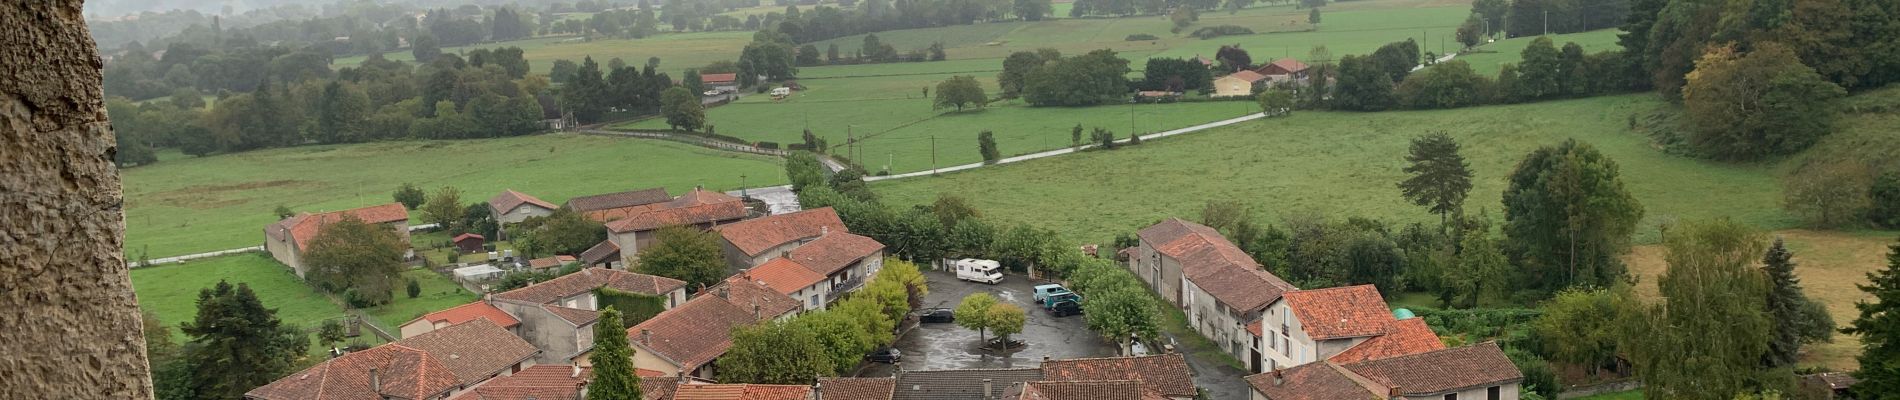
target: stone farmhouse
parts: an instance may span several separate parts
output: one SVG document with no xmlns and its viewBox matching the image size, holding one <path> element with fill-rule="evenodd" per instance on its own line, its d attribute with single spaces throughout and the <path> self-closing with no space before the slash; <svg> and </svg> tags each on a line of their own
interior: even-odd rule
<svg viewBox="0 0 1900 400">
<path fill-rule="evenodd" d="M 492 379 L 513 375 L 535 365 L 534 357 L 541 351 L 488 319 L 476 319 L 369 349 L 345 354 L 251 390 L 244 395 L 249 400 L 440 399 L 453 397 Z"/>
<path fill-rule="evenodd" d="M 831 206 L 741 221 L 715 228 L 722 238 L 722 248 L 732 273 L 762 265 L 774 258 L 784 256 L 793 249 L 832 231 L 849 232 Z"/>
<path fill-rule="evenodd" d="M 715 376 L 714 363 L 732 344 L 731 329 L 766 321 L 791 318 L 801 309 L 800 302 L 762 284 L 735 276 L 678 306 L 661 313 L 626 330 L 630 343 L 635 351 L 634 367 L 657 371 L 666 375 L 711 379 Z M 591 365 L 578 356 L 576 362 Z"/>
<path fill-rule="evenodd" d="M 609 233 L 609 240 L 619 248 L 621 256 L 629 265 L 638 258 L 639 250 L 649 246 L 655 239 L 655 232 L 666 226 L 688 226 L 704 230 L 718 226 L 737 222 L 750 216 L 750 212 L 741 199 L 723 193 L 696 188 L 692 191 L 664 203 L 654 203 L 654 207 L 605 223 Z"/>
<path fill-rule="evenodd" d="M 1474 345 L 1382 359 L 1346 363 L 1330 360 L 1321 361 L 1246 377 L 1254 400 L 1338 399 L 1361 398 L 1412 400 L 1514 400 L 1519 398 L 1522 375 L 1493 341 Z"/>
<path fill-rule="evenodd" d="M 404 244 L 409 242 L 408 212 L 401 204 L 391 203 L 375 206 L 339 211 L 312 214 L 304 213 L 280 220 L 265 227 L 265 239 L 264 248 L 277 260 L 290 268 L 301 278 L 305 276 L 307 269 L 303 262 L 303 254 L 319 235 L 323 227 L 351 216 L 367 223 L 384 225 L 395 231 Z"/>
<path fill-rule="evenodd" d="M 501 193 L 488 200 L 487 204 L 496 223 L 504 225 L 519 223 L 530 217 L 543 217 L 551 214 L 560 207 L 531 195 L 507 189 Z"/>
<path fill-rule="evenodd" d="M 601 268 L 587 268 L 580 271 L 506 292 L 491 295 L 482 300 L 425 315 L 402 325 L 399 331 L 407 338 L 478 319 L 495 323 L 541 350 L 535 362 L 547 364 L 567 364 L 591 350 L 593 343 L 593 325 L 598 319 L 599 300 L 595 294 L 596 289 L 607 288 L 634 293 L 664 297 L 665 308 L 673 308 L 686 301 L 685 282 L 669 278 Z"/>
</svg>

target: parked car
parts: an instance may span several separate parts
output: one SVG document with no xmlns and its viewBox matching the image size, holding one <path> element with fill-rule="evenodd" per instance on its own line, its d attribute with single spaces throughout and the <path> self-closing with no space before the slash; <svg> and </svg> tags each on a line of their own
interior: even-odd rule
<svg viewBox="0 0 1900 400">
<path fill-rule="evenodd" d="M 953 311 L 947 308 L 932 308 L 923 310 L 919 314 L 920 323 L 952 323 L 955 319 Z"/>
<path fill-rule="evenodd" d="M 1146 346 L 1138 340 L 1131 342 L 1131 349 L 1130 347 L 1131 356 L 1145 356 L 1150 354 L 1150 353 Z"/>
<path fill-rule="evenodd" d="M 1034 287 L 1032 297 L 1039 306 L 1045 309 L 1052 309 L 1057 303 L 1066 301 L 1078 303 L 1082 302 L 1082 297 L 1078 294 L 1072 292 L 1060 285 L 1054 284 L 1048 284 L 1044 285 L 1039 285 Z"/>
<path fill-rule="evenodd" d="M 1084 313 L 1078 302 L 1065 300 L 1056 302 L 1048 310 L 1056 317 L 1061 317 L 1073 315 L 1080 315 Z"/>
<path fill-rule="evenodd" d="M 900 350 L 893 348 L 884 348 L 873 352 L 865 357 L 870 361 L 890 364 L 894 364 L 901 361 L 902 354 Z"/>
<path fill-rule="evenodd" d="M 969 281 L 996 284 L 1002 280 L 1003 276 L 1000 272 L 1000 265 L 997 261 L 965 258 L 954 262 L 954 268 L 958 279 Z"/>
<path fill-rule="evenodd" d="M 1032 297 L 1037 304 L 1043 304 L 1051 293 L 1060 292 L 1069 292 L 1066 288 L 1058 284 L 1045 284 L 1043 285 L 1038 285 L 1033 287 Z"/>
</svg>

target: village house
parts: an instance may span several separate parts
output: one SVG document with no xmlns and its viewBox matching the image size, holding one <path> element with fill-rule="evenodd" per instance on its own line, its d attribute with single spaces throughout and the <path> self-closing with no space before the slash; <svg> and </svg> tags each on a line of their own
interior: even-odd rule
<svg viewBox="0 0 1900 400">
<path fill-rule="evenodd" d="M 450 326 L 478 319 L 485 319 L 513 333 L 519 334 L 517 329 L 520 324 L 519 320 L 506 312 L 484 301 L 476 301 L 467 304 L 429 313 L 408 322 L 399 327 L 399 331 L 402 338 L 414 337 Z"/>
<path fill-rule="evenodd" d="M 1253 71 L 1243 70 L 1216 79 L 1212 82 L 1214 86 L 1214 97 L 1252 96 L 1254 91 L 1263 87 L 1267 77 Z"/>
<path fill-rule="evenodd" d="M 1443 345 L 1421 318 L 1397 319 L 1373 285 L 1353 286 L 1286 292 L 1279 301 L 1271 304 L 1265 314 L 1252 329 L 1259 331 L 1262 341 L 1253 345 L 1266 370 L 1291 367 L 1327 359 L 1340 362 L 1352 362 L 1391 357 L 1442 349 Z"/>
<path fill-rule="evenodd" d="M 519 223 L 528 218 L 546 216 L 551 214 L 559 207 L 551 203 L 533 196 L 510 189 L 506 189 L 499 194 L 488 200 L 487 204 L 494 219 L 499 225 L 506 225 Z"/>
<path fill-rule="evenodd" d="M 804 266 L 785 258 L 776 258 L 766 264 L 738 273 L 737 277 L 762 284 L 793 299 L 799 300 L 803 311 L 812 311 L 824 309 L 827 304 L 824 299 L 828 298 L 830 286 L 826 277 Z"/>
<path fill-rule="evenodd" d="M 491 379 L 509 376 L 535 365 L 536 348 L 488 319 L 479 318 L 365 350 L 345 354 L 248 391 L 244 397 L 255 400 L 434 399 L 449 398 Z"/>
<path fill-rule="evenodd" d="M 716 231 L 721 235 L 723 252 L 732 273 L 755 267 L 775 258 L 784 256 L 793 249 L 832 231 L 849 232 L 831 206 L 784 214 L 774 215 L 743 221 L 717 227 Z"/>
<path fill-rule="evenodd" d="M 715 376 L 714 363 L 732 344 L 731 329 L 756 323 L 792 317 L 801 308 L 799 302 L 767 286 L 735 276 L 718 285 L 708 289 L 681 305 L 663 312 L 626 330 L 634 351 L 634 367 L 658 371 L 666 375 L 711 379 Z"/>
<path fill-rule="evenodd" d="M 788 252 L 786 258 L 826 278 L 825 296 L 820 304 L 828 304 L 835 301 L 844 294 L 857 290 L 881 270 L 885 245 L 871 238 L 844 232 L 831 232 Z"/>
<path fill-rule="evenodd" d="M 606 223 L 610 239 L 619 249 L 622 257 L 628 265 L 639 258 L 639 250 L 651 245 L 655 238 L 656 231 L 666 226 L 686 226 L 704 230 L 742 220 L 749 216 L 750 212 L 741 199 L 723 193 L 696 189 L 645 211 Z"/>
<path fill-rule="evenodd" d="M 657 187 L 631 191 L 576 197 L 570 199 L 565 203 L 565 207 L 589 219 L 603 223 L 626 217 L 636 213 L 650 210 L 652 205 L 666 202 L 672 200 L 672 196 L 668 194 L 664 188 Z"/>
<path fill-rule="evenodd" d="M 739 90 L 739 85 L 735 73 L 710 73 L 701 75 L 701 79 L 704 87 L 715 90 L 730 92 Z"/>
<path fill-rule="evenodd" d="M 1285 82 L 1305 83 L 1309 67 L 1300 61 L 1290 58 L 1281 58 L 1270 63 L 1264 64 L 1252 71 L 1266 78 L 1269 84 L 1275 84 Z"/>
<path fill-rule="evenodd" d="M 671 309 L 685 302 L 685 282 L 669 278 L 601 268 L 589 268 L 573 273 L 513 290 L 489 296 L 486 302 L 519 320 L 522 324 L 516 331 L 521 337 L 543 351 L 539 363 L 571 363 L 584 356 L 593 346 L 593 325 L 598 319 L 599 302 L 595 289 L 608 288 L 621 291 L 665 298 L 664 307 Z"/>
<path fill-rule="evenodd" d="M 624 267 L 619 247 L 610 240 L 605 240 L 584 251 L 578 257 L 578 261 L 582 263 L 584 267 L 590 268 L 595 267 L 615 269 L 619 269 Z"/>
<path fill-rule="evenodd" d="M 353 217 L 370 224 L 380 224 L 392 229 L 404 244 L 409 242 L 408 211 L 399 202 L 348 210 L 312 214 L 304 213 L 272 223 L 265 228 L 265 248 L 275 259 L 289 267 L 301 278 L 305 276 L 307 268 L 303 263 L 303 254 L 319 235 L 324 226 L 348 217 Z"/>
<path fill-rule="evenodd" d="M 1259 333 L 1248 328 L 1257 325 L 1267 306 L 1295 288 L 1291 285 L 1270 273 L 1239 249 L 1221 237 L 1202 237 L 1196 233 L 1169 250 L 1181 250 L 1179 259 L 1183 264 L 1183 301 L 1180 305 L 1187 315 L 1189 325 L 1237 359 L 1248 361 L 1248 368 L 1257 371 L 1261 370 L 1253 344 L 1258 342 Z"/>
<path fill-rule="evenodd" d="M 1323 360 L 1285 369 L 1252 375 L 1245 378 L 1251 389 L 1251 400 L 1345 399 L 1355 398 L 1418 400 L 1515 400 L 1519 398 L 1522 374 L 1494 341 L 1474 345 L 1381 359 L 1348 363 L 1331 360 Z"/>
</svg>

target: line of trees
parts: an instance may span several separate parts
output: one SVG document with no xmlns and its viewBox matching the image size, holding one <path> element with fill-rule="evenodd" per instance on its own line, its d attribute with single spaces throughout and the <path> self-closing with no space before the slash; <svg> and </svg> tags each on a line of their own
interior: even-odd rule
<svg viewBox="0 0 1900 400">
<path fill-rule="evenodd" d="M 770 384 L 813 384 L 818 377 L 847 376 L 854 373 L 868 352 L 895 342 L 895 330 L 922 301 L 929 289 L 916 264 L 893 258 L 887 258 L 878 274 L 860 290 L 822 310 L 805 313 L 791 319 L 735 328 L 732 335 L 733 345 L 717 362 L 720 382 Z"/>
</svg>

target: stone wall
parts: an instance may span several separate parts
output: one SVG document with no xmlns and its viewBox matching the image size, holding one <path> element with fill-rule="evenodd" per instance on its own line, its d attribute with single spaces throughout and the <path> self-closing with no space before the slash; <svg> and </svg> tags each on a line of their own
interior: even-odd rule
<svg viewBox="0 0 1900 400">
<path fill-rule="evenodd" d="M 117 147 L 104 110 L 101 88 L 101 62 L 85 25 L 80 0 L 9 0 L 0 2 L 0 325 L 8 328 L 0 346 L 0 392 L 0 399 L 150 399 L 152 392 L 137 306 L 122 253 L 123 219 L 120 179 L 112 162 Z"/>
</svg>

